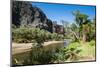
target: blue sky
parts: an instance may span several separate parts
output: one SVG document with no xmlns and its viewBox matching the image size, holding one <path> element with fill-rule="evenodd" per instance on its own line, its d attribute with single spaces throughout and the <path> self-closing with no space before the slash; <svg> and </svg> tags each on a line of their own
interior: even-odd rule
<svg viewBox="0 0 100 67">
<path fill-rule="evenodd" d="M 35 2 L 31 3 L 33 4 L 31 5 L 36 6 L 40 8 L 41 8 L 41 10 L 45 13 L 47 17 L 53 21 L 57 21 L 58 24 L 61 24 L 61 22 L 59 21 L 63 20 L 71 23 L 74 22 L 75 17 L 72 15 L 72 11 L 74 11 L 78 10 L 82 13 L 87 14 L 89 17 L 89 19 L 93 19 L 95 16 L 95 6 L 87 6 L 77 5 L 63 4 L 53 4 L 47 3 Z"/>
</svg>

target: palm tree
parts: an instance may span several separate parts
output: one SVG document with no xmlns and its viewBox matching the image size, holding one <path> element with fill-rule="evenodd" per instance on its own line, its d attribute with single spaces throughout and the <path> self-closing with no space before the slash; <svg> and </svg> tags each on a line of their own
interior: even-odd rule
<svg viewBox="0 0 100 67">
<path fill-rule="evenodd" d="M 80 11 L 78 10 L 74 12 L 71 13 L 75 16 L 75 20 L 77 25 L 79 26 L 79 37 L 81 37 L 81 35 L 82 35 L 82 40 L 83 40 L 83 42 L 86 42 L 87 41 L 87 33 L 89 32 L 89 27 L 88 26 L 90 25 L 88 24 L 90 22 L 90 19 L 88 19 L 89 16 L 85 14 L 80 13 Z M 82 34 L 81 34 L 82 33 Z"/>
</svg>

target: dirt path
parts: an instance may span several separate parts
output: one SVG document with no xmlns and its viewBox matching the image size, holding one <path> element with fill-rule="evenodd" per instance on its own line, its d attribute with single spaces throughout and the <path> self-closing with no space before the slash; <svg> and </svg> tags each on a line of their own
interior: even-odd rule
<svg viewBox="0 0 100 67">
<path fill-rule="evenodd" d="M 32 47 L 32 43 L 12 43 L 12 54 L 16 54 L 26 52 L 26 51 L 30 51 L 31 49 L 30 48 Z M 50 41 L 48 42 L 44 42 L 44 45 L 42 46 L 47 46 L 53 44 L 63 43 L 63 41 Z"/>
</svg>

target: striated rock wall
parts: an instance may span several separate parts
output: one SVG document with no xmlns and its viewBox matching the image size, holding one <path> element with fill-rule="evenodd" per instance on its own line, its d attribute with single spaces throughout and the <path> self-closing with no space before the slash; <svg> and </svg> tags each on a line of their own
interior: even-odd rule
<svg viewBox="0 0 100 67">
<path fill-rule="evenodd" d="M 48 30 L 49 32 L 56 32 L 57 33 L 63 30 L 63 27 L 59 25 L 56 24 L 56 26 L 54 26 L 52 21 L 46 17 L 46 16 L 43 11 L 39 8 L 35 6 L 31 6 L 33 5 L 29 2 L 23 1 L 13 1 L 12 4 L 12 24 L 16 25 L 17 27 L 24 26 L 36 27 L 42 29 Z M 55 31 L 54 30 L 55 28 Z"/>
</svg>

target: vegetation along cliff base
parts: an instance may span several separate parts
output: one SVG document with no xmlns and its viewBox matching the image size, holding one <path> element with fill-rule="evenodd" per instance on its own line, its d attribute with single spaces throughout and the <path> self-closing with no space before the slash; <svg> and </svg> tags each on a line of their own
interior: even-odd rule
<svg viewBox="0 0 100 67">
<path fill-rule="evenodd" d="M 95 61 L 96 59 L 96 36 L 96 14 L 95 16 L 96 9 L 95 11 L 96 7 L 94 6 L 79 5 L 69 4 L 61 4 L 47 3 L 37 2 L 19 1 L 12 1 L 12 22 L 11 26 L 12 34 L 12 65 L 16 66 L 17 65 L 29 65 L 56 64 L 72 62 L 91 61 Z"/>
</svg>

